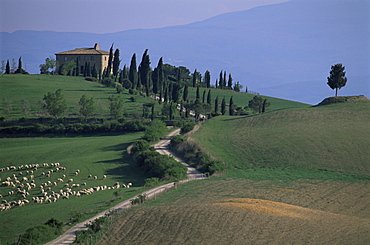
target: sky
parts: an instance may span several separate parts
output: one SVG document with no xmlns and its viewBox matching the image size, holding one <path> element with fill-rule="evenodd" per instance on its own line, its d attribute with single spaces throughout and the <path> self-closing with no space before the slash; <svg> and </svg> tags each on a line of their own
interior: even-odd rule
<svg viewBox="0 0 370 245">
<path fill-rule="evenodd" d="M 288 1 L 289 0 L 0 0 L 0 31 L 11 33 L 18 30 L 25 30 L 48 31 L 71 32 L 109 33 L 135 29 L 139 29 L 158 28 L 168 26 L 181 25 L 203 20 L 224 13 L 245 10 L 264 5 L 275 4 Z"/>
</svg>

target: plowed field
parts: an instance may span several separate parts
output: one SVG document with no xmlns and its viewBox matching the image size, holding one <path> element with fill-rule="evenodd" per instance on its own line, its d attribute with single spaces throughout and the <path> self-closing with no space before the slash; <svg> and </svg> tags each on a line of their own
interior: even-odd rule
<svg viewBox="0 0 370 245">
<path fill-rule="evenodd" d="M 287 183 L 275 181 L 254 181 L 243 179 L 226 179 L 198 181 L 186 184 L 171 192 L 143 206 L 135 208 L 120 216 L 107 233 L 98 244 L 230 244 L 367 244 L 370 239 L 370 201 L 369 184 L 365 182 L 359 183 L 352 183 L 335 181 L 303 180 Z"/>
</svg>

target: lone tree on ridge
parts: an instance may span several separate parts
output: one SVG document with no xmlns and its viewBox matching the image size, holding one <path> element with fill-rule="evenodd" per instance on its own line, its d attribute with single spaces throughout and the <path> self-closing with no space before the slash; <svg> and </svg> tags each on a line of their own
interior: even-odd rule
<svg viewBox="0 0 370 245">
<path fill-rule="evenodd" d="M 345 86 L 347 81 L 347 79 L 345 76 L 346 72 L 344 71 L 346 67 L 341 64 L 336 64 L 331 66 L 330 76 L 328 78 L 327 76 L 328 83 L 327 83 L 330 88 L 334 90 L 335 89 L 336 90 L 335 95 L 336 98 L 338 95 L 338 90 Z"/>
</svg>

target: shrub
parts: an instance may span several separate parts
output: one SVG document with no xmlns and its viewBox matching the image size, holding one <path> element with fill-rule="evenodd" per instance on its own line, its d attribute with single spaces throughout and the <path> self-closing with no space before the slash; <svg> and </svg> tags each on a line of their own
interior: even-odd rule
<svg viewBox="0 0 370 245">
<path fill-rule="evenodd" d="M 150 187 L 158 185 L 159 181 L 159 178 L 153 177 L 151 178 L 149 178 L 145 179 L 145 187 Z"/>
<path fill-rule="evenodd" d="M 131 200 L 131 204 L 133 205 L 137 204 L 141 204 L 145 202 L 147 198 L 148 197 L 144 194 L 142 195 L 137 195 L 139 196 Z"/>
<path fill-rule="evenodd" d="M 182 127 L 180 132 L 181 134 L 185 134 L 189 132 L 194 129 L 195 123 L 188 123 L 186 124 Z"/>
<path fill-rule="evenodd" d="M 166 125 L 163 121 L 157 120 L 153 120 L 150 125 L 146 128 L 143 138 L 144 139 L 148 141 L 157 141 L 165 134 L 166 130 Z"/>
<path fill-rule="evenodd" d="M 141 152 L 143 152 L 148 150 L 153 147 L 149 144 L 150 143 L 144 140 L 139 140 L 137 141 L 136 141 L 131 149 L 131 154 L 136 155 L 140 153 Z"/>
<path fill-rule="evenodd" d="M 25 233 L 22 235 L 20 244 L 28 245 L 29 244 L 42 244 L 47 241 L 52 239 L 53 238 L 54 230 L 53 228 L 47 225 L 38 225 L 31 228 L 27 229 Z"/>
<path fill-rule="evenodd" d="M 185 141 L 185 139 L 183 135 L 176 135 L 172 137 L 170 143 L 170 147 L 173 148 Z"/>
<path fill-rule="evenodd" d="M 101 83 L 106 86 L 109 87 L 115 87 L 115 83 L 113 79 L 109 78 L 105 78 L 103 79 L 102 79 Z"/>
</svg>

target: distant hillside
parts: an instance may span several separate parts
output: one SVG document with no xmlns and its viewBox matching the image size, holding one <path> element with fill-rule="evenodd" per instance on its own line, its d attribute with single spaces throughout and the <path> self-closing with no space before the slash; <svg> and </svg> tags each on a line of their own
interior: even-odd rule
<svg viewBox="0 0 370 245">
<path fill-rule="evenodd" d="M 370 120 L 370 102 L 366 101 L 348 103 L 340 103 L 316 107 L 281 110 L 254 116 L 240 117 L 216 117 L 206 122 L 193 136 L 206 149 L 215 157 L 227 163 L 232 168 L 246 168 L 261 167 L 272 168 L 276 167 L 281 168 L 318 169 L 339 172 L 370 176 L 370 152 L 369 148 L 370 142 L 370 133 L 367 125 Z"/>
<path fill-rule="evenodd" d="M 80 47 L 91 47 L 98 41 L 102 49 L 108 50 L 112 43 L 121 50 L 122 63 L 129 64 L 132 53 L 137 53 L 139 58 L 148 47 L 153 67 L 157 64 L 159 58 L 164 56 L 164 62 L 189 67 L 192 71 L 196 68 L 203 73 L 208 69 L 211 73 L 212 84 L 214 83 L 221 69 L 233 74 L 234 82 L 238 81 L 251 90 L 259 91 L 263 94 L 307 103 L 316 104 L 324 98 L 331 95 L 332 91 L 325 83 L 332 63 L 343 63 L 347 68 L 348 85 L 340 91 L 340 95 L 355 95 L 364 94 L 370 96 L 368 81 L 370 62 L 370 54 L 369 1 L 365 0 L 293 0 L 285 3 L 260 7 L 249 10 L 224 14 L 199 22 L 186 25 L 155 29 L 144 29 L 105 34 L 22 31 L 11 33 L 0 33 L 1 41 L 0 60 L 22 56 L 25 68 L 32 73 L 38 73 L 38 66 L 55 53 Z"/>
</svg>

